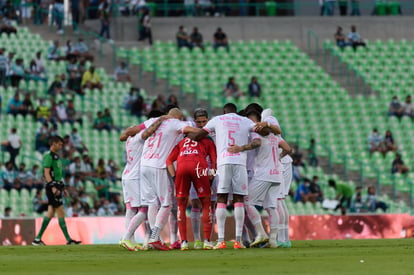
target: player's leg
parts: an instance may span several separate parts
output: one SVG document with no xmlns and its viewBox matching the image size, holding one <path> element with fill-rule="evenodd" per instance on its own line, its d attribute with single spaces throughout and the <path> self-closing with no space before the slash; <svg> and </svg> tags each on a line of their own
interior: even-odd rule
<svg viewBox="0 0 414 275">
<path fill-rule="evenodd" d="M 192 183 L 190 190 L 190 195 L 189 195 L 191 202 L 191 211 L 190 216 L 193 234 L 194 240 L 194 249 L 202 249 L 203 245 L 201 241 L 200 231 L 201 215 L 201 210 L 202 206 L 197 194 L 197 192 L 195 189 L 193 184 Z"/>
<path fill-rule="evenodd" d="M 278 245 L 282 247 L 286 240 L 285 239 L 284 233 L 285 223 L 286 219 L 285 214 L 283 207 L 283 199 L 278 198 L 277 201 L 276 210 L 276 214 L 278 218 L 277 229 L 277 241 Z"/>
<path fill-rule="evenodd" d="M 248 179 L 246 167 L 241 165 L 231 165 L 231 184 L 233 192 L 234 212 L 236 236 L 236 241 L 233 248 L 246 248 L 242 244 L 242 234 L 244 222 L 245 212 L 244 202 L 244 198 L 248 193 Z"/>
<path fill-rule="evenodd" d="M 170 237 L 170 249 L 179 249 L 180 247 L 180 242 L 177 235 L 178 233 L 178 227 L 177 204 L 178 204 L 177 200 L 174 195 L 173 197 L 172 195 L 172 202 L 171 211 L 169 217 Z"/>
<path fill-rule="evenodd" d="M 140 247 L 135 244 L 134 236 L 135 232 L 137 229 L 147 218 L 148 206 L 144 206 L 139 208 L 138 207 L 138 211 L 136 215 L 132 218 L 130 223 L 126 232 L 122 238 L 121 245 L 128 250 L 133 251 L 134 251 L 140 248 Z"/>
<path fill-rule="evenodd" d="M 232 174 L 230 165 L 222 165 L 218 167 L 219 181 L 217 191 L 217 202 L 215 214 L 218 230 L 218 240 L 217 244 L 213 249 L 219 249 L 226 248 L 226 245 L 224 241 L 225 231 L 225 224 L 227 213 L 227 208 L 226 210 L 228 194 L 230 192 L 231 184 L 231 178 Z"/>
<path fill-rule="evenodd" d="M 182 250 L 188 250 L 187 226 L 186 219 L 187 221 L 186 214 L 186 209 L 188 202 L 188 197 L 179 197 L 178 199 L 177 197 L 178 205 L 178 225 L 181 242 L 182 246 Z"/>
<path fill-rule="evenodd" d="M 274 185 L 270 188 L 266 196 L 264 204 L 269 216 L 268 216 L 270 228 L 269 237 L 269 245 L 273 248 L 278 247 L 277 242 L 277 237 L 281 222 L 279 213 L 277 210 L 277 208 L 281 198 L 285 195 L 283 193 L 284 189 L 283 184 Z"/>
<path fill-rule="evenodd" d="M 48 210 L 45 217 L 43 219 L 41 227 L 33 242 L 32 241 L 32 245 L 37 246 L 41 246 L 45 245 L 41 239 L 43 235 L 43 234 L 51 220 L 55 214 L 55 210 L 53 206 L 49 204 L 48 206 Z"/>
<path fill-rule="evenodd" d="M 289 235 L 289 212 L 284 198 L 279 202 L 281 202 L 283 210 L 284 217 L 282 233 L 284 235 L 284 239 L 287 246 L 290 247 L 291 245 Z"/>
<path fill-rule="evenodd" d="M 76 245 L 81 243 L 81 241 L 77 241 L 72 239 L 69 234 L 67 228 L 67 226 L 65 220 L 65 213 L 63 205 L 60 205 L 59 207 L 54 210 L 56 211 L 58 218 L 58 222 L 61 229 L 67 241 L 67 245 Z"/>
<path fill-rule="evenodd" d="M 125 216 L 125 229 L 128 230 L 129 225 L 132 219 L 138 212 L 138 208 L 134 207 L 131 207 L 130 203 L 129 202 L 125 204 L 126 211 Z"/>
</svg>

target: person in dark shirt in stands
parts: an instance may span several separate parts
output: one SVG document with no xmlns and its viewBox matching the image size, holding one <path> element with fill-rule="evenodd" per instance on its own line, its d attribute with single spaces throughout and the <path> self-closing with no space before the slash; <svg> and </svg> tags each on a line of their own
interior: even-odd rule
<svg viewBox="0 0 414 275">
<path fill-rule="evenodd" d="M 261 94 L 261 86 L 258 82 L 257 77 L 253 76 L 251 79 L 251 83 L 250 83 L 248 88 L 249 94 L 251 97 L 255 97 L 259 98 Z"/>
<path fill-rule="evenodd" d="M 310 201 L 313 203 L 317 202 L 322 202 L 324 198 L 323 193 L 319 184 L 318 183 L 319 178 L 316 176 L 315 175 L 309 185 L 310 197 Z"/>
<path fill-rule="evenodd" d="M 193 31 L 190 36 L 190 40 L 193 47 L 198 47 L 202 50 L 204 51 L 203 41 L 203 37 L 201 33 L 199 32 L 197 27 L 195 27 L 194 26 Z"/>
<path fill-rule="evenodd" d="M 226 34 L 224 33 L 220 27 L 219 27 L 214 35 L 214 49 L 216 50 L 220 47 L 225 47 L 227 50 L 228 53 L 230 49 Z"/>
</svg>

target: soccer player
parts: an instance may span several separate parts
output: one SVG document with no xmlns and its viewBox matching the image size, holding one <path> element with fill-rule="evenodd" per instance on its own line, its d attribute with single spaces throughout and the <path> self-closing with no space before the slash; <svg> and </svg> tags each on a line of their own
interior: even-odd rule
<svg viewBox="0 0 414 275">
<path fill-rule="evenodd" d="M 151 230 L 151 236 L 149 245 L 156 249 L 163 250 L 170 250 L 167 246 L 160 241 L 160 233 L 168 220 L 171 211 L 172 199 L 172 181 L 167 172 L 166 167 L 166 159 L 174 147 L 182 138 L 182 133 L 186 133 L 185 129 L 189 125 L 181 121 L 183 114 L 178 108 L 174 108 L 169 111 L 168 115 L 173 119 L 168 119 L 162 122 L 159 128 L 149 137 L 146 129 L 143 135 L 142 139 L 146 139 L 145 142 L 141 162 L 141 201 L 144 206 L 149 206 L 148 212 L 155 214 L 155 220 L 149 219 Z M 158 202 L 161 206 L 158 210 Z"/>
<path fill-rule="evenodd" d="M 203 217 L 204 243 L 203 248 L 207 250 L 214 248 L 210 241 L 212 226 L 211 216 L 210 181 L 208 173 L 211 169 L 216 169 L 216 148 L 213 141 L 206 137 L 197 141 L 191 139 L 186 137 L 177 144 L 172 151 L 169 156 L 166 163 L 167 167 L 169 173 L 175 181 L 176 196 L 178 201 L 178 224 L 181 240 L 181 250 L 188 250 L 187 232 L 186 215 L 186 211 L 191 183 L 194 185 L 202 205 Z M 205 114 L 205 119 L 207 112 L 204 110 L 199 110 L 199 113 Z M 208 166 L 207 157 L 211 160 L 211 167 Z M 175 170 L 174 165 L 175 160 L 177 163 L 177 170 Z"/>
<path fill-rule="evenodd" d="M 41 246 L 45 245 L 41 238 L 49 223 L 56 213 L 57 213 L 59 225 L 67 241 L 67 245 L 76 245 L 82 242 L 74 240 L 69 235 L 65 221 L 65 213 L 62 201 L 63 197 L 63 194 L 68 195 L 68 193 L 62 180 L 62 163 L 58 154 L 63 146 L 63 139 L 59 136 L 54 136 L 50 138 L 50 151 L 46 153 L 43 159 L 43 170 L 46 181 L 46 193 L 48 200 L 48 211 L 42 222 L 41 229 L 32 243 L 35 246 Z"/>
<path fill-rule="evenodd" d="M 164 120 L 168 119 L 168 116 L 163 116 L 158 119 L 152 118 L 139 125 L 127 128 L 122 134 L 120 138 L 121 141 L 126 141 L 125 147 L 127 156 L 127 162 L 122 175 L 122 180 L 124 197 L 124 201 L 126 205 L 126 232 L 122 238 L 120 245 L 130 251 L 139 250 L 141 247 L 135 243 L 133 237 L 136 230 L 142 222 L 144 222 L 147 218 L 148 207 L 141 207 L 140 180 L 140 167 L 143 148 L 145 140 L 142 139 L 142 130 L 149 126 L 149 130 L 146 135 L 150 135 L 155 132 Z M 148 223 L 146 223 L 146 234 L 150 232 Z M 147 239 L 146 240 L 143 247 L 145 248 Z"/>
<path fill-rule="evenodd" d="M 257 149 L 253 177 L 251 182 L 249 182 L 248 196 L 246 208 L 249 217 L 255 227 L 257 234 L 255 240 L 251 243 L 251 247 L 255 247 L 268 242 L 268 240 L 271 247 L 277 247 L 277 232 L 278 222 L 276 208 L 276 196 L 284 196 L 282 183 L 283 179 L 282 174 L 282 168 L 279 157 L 279 146 L 286 146 L 286 142 L 282 145 L 280 135 L 275 135 L 272 133 L 264 137 L 260 137 L 261 141 L 261 146 Z M 269 213 L 270 233 L 270 241 L 263 227 L 260 213 L 258 211 L 255 206 L 264 206 Z M 261 121 L 260 114 L 255 111 L 252 111 L 246 115 L 254 121 L 257 122 Z M 290 151 L 290 147 L 284 147 L 285 151 Z"/>
<path fill-rule="evenodd" d="M 244 209 L 243 197 L 247 194 L 246 150 L 251 150 L 260 146 L 260 139 L 255 139 L 247 145 L 249 137 L 252 132 L 255 125 L 252 121 L 245 117 L 240 116 L 236 114 L 238 108 L 232 103 L 227 103 L 224 107 L 224 114 L 216 117 L 209 121 L 206 126 L 193 137 L 197 139 L 212 132 L 216 134 L 217 161 L 219 180 L 217 192 L 218 196 L 216 212 L 216 216 L 218 228 L 218 242 L 213 249 L 222 249 L 226 248 L 226 242 L 224 242 L 226 214 L 226 206 L 229 193 L 233 193 L 233 200 L 235 208 L 236 236 L 236 240 L 233 247 L 234 249 L 245 248 L 241 241 L 242 232 L 245 214 Z M 231 148 L 237 144 L 245 144 L 240 147 L 240 152 L 231 152 Z"/>
</svg>

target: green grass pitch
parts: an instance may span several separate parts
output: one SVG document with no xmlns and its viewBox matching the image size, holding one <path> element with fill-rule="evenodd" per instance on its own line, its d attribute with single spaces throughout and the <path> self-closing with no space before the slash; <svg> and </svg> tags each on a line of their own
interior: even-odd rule
<svg viewBox="0 0 414 275">
<path fill-rule="evenodd" d="M 248 274 L 252 275 L 273 274 L 414 274 L 414 239 L 399 239 L 397 240 L 342 240 L 320 241 L 294 241 L 292 249 L 251 249 L 235 250 L 231 248 L 215 251 L 149 251 L 129 252 L 116 245 L 46 246 L 47 247 L 18 246 L 8 247 L 0 246 L 0 274 Z"/>
</svg>

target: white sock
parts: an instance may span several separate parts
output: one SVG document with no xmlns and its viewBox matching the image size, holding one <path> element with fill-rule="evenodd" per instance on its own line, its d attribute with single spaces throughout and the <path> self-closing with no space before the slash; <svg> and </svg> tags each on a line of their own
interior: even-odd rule
<svg viewBox="0 0 414 275">
<path fill-rule="evenodd" d="M 172 208 L 169 216 L 170 234 L 170 243 L 172 244 L 176 242 L 177 240 L 178 225 L 177 220 L 177 208 Z"/>
<path fill-rule="evenodd" d="M 218 241 L 220 242 L 224 241 L 225 227 L 226 216 L 227 214 L 226 204 L 222 203 L 217 203 L 216 213 L 216 217 L 218 229 Z"/>
<path fill-rule="evenodd" d="M 135 242 L 134 238 L 134 234 L 136 230 L 142 222 L 146 219 L 147 215 L 147 212 L 145 211 L 140 211 L 132 218 L 127 231 L 124 235 L 122 239 L 125 240 L 130 240 L 134 242 Z"/>
<path fill-rule="evenodd" d="M 282 200 L 278 200 L 277 202 L 276 213 L 278 217 L 277 228 L 277 241 L 282 242 L 287 242 L 285 241 L 284 230 L 283 232 L 284 228 L 285 215 L 282 204 Z"/>
<path fill-rule="evenodd" d="M 258 210 L 252 205 L 247 205 L 246 208 L 247 213 L 248 217 L 253 225 L 257 233 L 257 236 L 255 237 L 267 237 L 267 235 L 263 227 L 261 219 L 261 216 Z"/>
<path fill-rule="evenodd" d="M 199 208 L 192 208 L 191 211 L 191 215 L 190 213 L 192 227 L 194 238 L 194 240 L 201 240 L 200 233 L 200 216 L 201 216 Z"/>
<path fill-rule="evenodd" d="M 160 239 L 160 233 L 164 227 L 168 220 L 169 215 L 171 211 L 171 207 L 169 206 L 162 206 L 159 210 L 157 215 L 154 227 L 152 228 L 151 239 L 158 240 Z"/>
<path fill-rule="evenodd" d="M 125 222 L 125 230 L 128 230 L 128 228 L 132 218 L 138 213 L 138 208 L 131 208 L 128 202 L 126 205 Z"/>
<path fill-rule="evenodd" d="M 151 228 L 147 219 L 144 224 L 145 228 L 145 234 L 144 245 L 147 245 L 149 241 L 151 234 Z"/>
<path fill-rule="evenodd" d="M 284 227 L 282 231 L 283 232 L 285 241 L 288 242 L 290 240 L 289 235 L 289 212 L 286 205 L 285 200 L 281 200 L 282 202 L 283 209 L 284 215 Z"/>
<path fill-rule="evenodd" d="M 257 231 L 256 231 L 255 227 L 252 222 L 248 216 L 247 211 L 247 209 L 245 209 L 245 215 L 244 226 L 249 233 L 250 230 L 250 232 L 254 239 L 255 239 L 257 235 Z M 247 204 L 245 202 L 245 208 Z"/>
<path fill-rule="evenodd" d="M 241 242 L 241 238 L 243 229 L 245 212 L 244 209 L 244 203 L 242 202 L 238 202 L 234 203 L 234 213 L 236 232 L 236 241 Z"/>
<path fill-rule="evenodd" d="M 268 208 L 266 209 L 269 215 L 270 234 L 270 240 L 268 240 L 272 243 L 276 243 L 278 234 L 279 217 L 275 208 Z"/>
<path fill-rule="evenodd" d="M 158 213 L 159 207 L 158 205 L 150 205 L 148 208 L 148 221 L 151 228 L 152 229 L 155 225 L 156 217 Z"/>
</svg>

